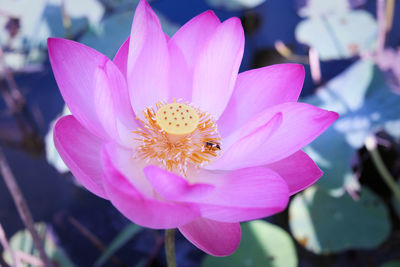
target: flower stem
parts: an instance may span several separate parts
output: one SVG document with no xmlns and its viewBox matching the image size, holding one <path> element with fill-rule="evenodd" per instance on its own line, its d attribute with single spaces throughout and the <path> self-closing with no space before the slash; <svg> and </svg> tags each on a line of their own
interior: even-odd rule
<svg viewBox="0 0 400 267">
<path fill-rule="evenodd" d="M 400 189 L 395 180 L 386 167 L 381 157 L 377 147 L 377 143 L 375 137 L 373 136 L 369 136 L 371 137 L 368 137 L 365 143 L 366 147 L 370 154 L 373 162 L 376 168 L 381 176 L 383 180 L 392 192 L 392 193 L 400 203 Z"/>
<path fill-rule="evenodd" d="M 378 53 L 382 53 L 384 49 L 387 30 L 386 22 L 386 15 L 385 11 L 386 7 L 386 0 L 378 0 L 377 3 L 377 14 L 378 28 L 378 32 L 376 48 L 376 52 Z"/>
<path fill-rule="evenodd" d="M 46 254 L 44 248 L 42 239 L 39 235 L 34 225 L 34 221 L 31 213 L 23 195 L 12 172 L 0 147 L 0 172 L 3 178 L 8 189 L 11 194 L 20 216 L 27 229 L 30 233 L 32 237 L 33 242 L 38 250 L 40 257 L 45 267 L 52 267 L 54 266 Z"/>
<path fill-rule="evenodd" d="M 166 229 L 165 232 L 165 247 L 167 262 L 167 266 L 170 267 L 175 267 L 177 266 L 176 262 L 175 249 L 175 229 Z"/>
</svg>

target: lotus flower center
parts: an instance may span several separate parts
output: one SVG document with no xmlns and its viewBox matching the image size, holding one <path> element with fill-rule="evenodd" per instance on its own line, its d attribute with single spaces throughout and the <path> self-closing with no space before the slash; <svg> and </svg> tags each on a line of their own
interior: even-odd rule
<svg viewBox="0 0 400 267">
<path fill-rule="evenodd" d="M 199 116 L 195 109 L 194 109 L 188 105 L 181 103 L 173 103 L 167 104 L 159 108 L 156 114 L 156 122 L 166 133 L 176 135 L 184 135 L 192 133 L 197 127 L 199 122 Z"/>
<path fill-rule="evenodd" d="M 147 164 L 154 164 L 183 176 L 187 176 L 188 170 L 195 169 L 209 163 L 218 156 L 222 146 L 215 119 L 208 114 L 186 103 L 174 102 L 172 103 L 164 103 L 160 102 L 156 104 L 156 110 L 148 106 L 143 112 L 144 120 L 139 119 L 143 126 L 134 132 L 137 140 L 139 144 L 136 148 L 135 157 L 146 161 Z"/>
</svg>

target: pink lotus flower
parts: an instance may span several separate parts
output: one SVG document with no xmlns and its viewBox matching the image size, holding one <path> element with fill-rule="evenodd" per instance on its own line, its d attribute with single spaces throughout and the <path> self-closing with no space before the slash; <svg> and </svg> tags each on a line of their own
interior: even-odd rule
<svg viewBox="0 0 400 267">
<path fill-rule="evenodd" d="M 113 60 L 86 46 L 69 40 L 50 38 L 48 44 L 50 59 L 56 80 L 66 103 L 73 115 L 62 117 L 55 126 L 54 140 L 57 150 L 76 178 L 91 192 L 110 201 L 123 214 L 135 223 L 147 227 L 161 229 L 176 228 L 197 247 L 210 254 L 220 256 L 231 254 L 239 245 L 241 234 L 239 222 L 265 217 L 285 209 L 289 196 L 309 186 L 322 176 L 322 172 L 301 149 L 328 128 L 339 115 L 307 104 L 296 103 L 304 81 L 304 68 L 296 64 L 283 64 L 238 73 L 244 47 L 244 35 L 240 20 L 234 17 L 221 23 L 211 10 L 201 14 L 187 23 L 171 38 L 162 32 L 159 20 L 146 2 L 142 0 L 136 9 L 130 37 L 122 46 Z"/>
</svg>

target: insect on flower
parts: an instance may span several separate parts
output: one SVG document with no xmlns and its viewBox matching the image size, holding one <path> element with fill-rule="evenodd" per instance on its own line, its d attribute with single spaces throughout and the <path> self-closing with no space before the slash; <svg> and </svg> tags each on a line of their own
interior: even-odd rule
<svg viewBox="0 0 400 267">
<path fill-rule="evenodd" d="M 219 143 L 207 142 L 206 141 L 205 145 L 207 149 L 212 150 L 221 150 L 220 144 Z"/>
</svg>

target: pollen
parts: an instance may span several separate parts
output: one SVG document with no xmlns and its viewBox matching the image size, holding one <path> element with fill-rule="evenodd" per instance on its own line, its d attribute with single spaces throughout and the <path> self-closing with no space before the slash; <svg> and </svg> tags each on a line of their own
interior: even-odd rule
<svg viewBox="0 0 400 267">
<path fill-rule="evenodd" d="M 157 110 L 156 115 L 156 122 L 166 133 L 174 135 L 186 135 L 191 133 L 198 127 L 199 121 L 199 116 L 195 109 L 194 109 L 188 105 L 181 103 L 171 103 L 162 106 Z M 187 111 L 184 115 L 183 111 Z M 180 116 L 175 115 L 180 113 Z"/>
<path fill-rule="evenodd" d="M 148 106 L 143 112 L 144 120 L 137 119 L 144 125 L 135 132 L 135 139 L 140 142 L 136 149 L 135 157 L 139 159 L 144 160 L 149 164 L 155 164 L 167 170 L 186 177 L 189 171 L 204 166 L 214 160 L 220 154 L 221 139 L 214 119 L 207 113 L 187 103 L 164 103 L 160 102 L 156 104 L 156 109 Z"/>
</svg>

